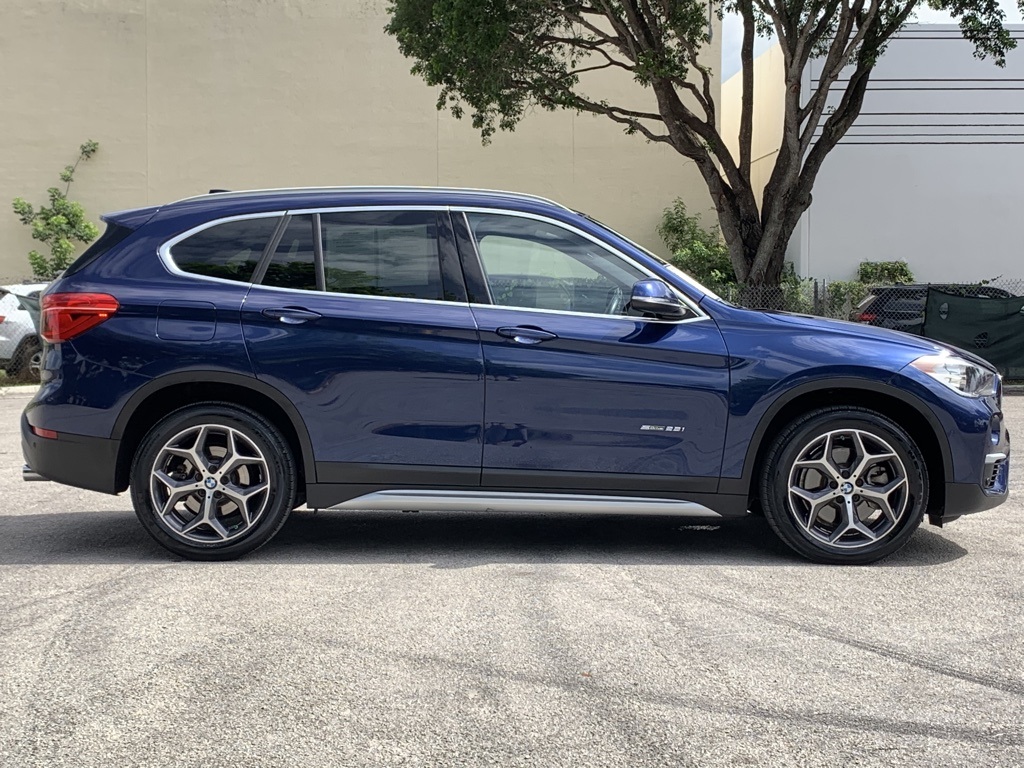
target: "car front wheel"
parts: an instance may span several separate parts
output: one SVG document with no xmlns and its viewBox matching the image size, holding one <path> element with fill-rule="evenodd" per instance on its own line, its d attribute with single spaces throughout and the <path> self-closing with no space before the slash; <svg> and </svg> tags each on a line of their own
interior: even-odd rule
<svg viewBox="0 0 1024 768">
<path fill-rule="evenodd" d="M 225 560 L 239 557 L 267 543 L 283 525 L 295 505 L 297 482 L 294 458 L 286 440 L 272 424 L 254 411 L 227 403 L 204 403 L 175 411 L 156 424 L 145 437 L 135 457 L 131 472 L 131 494 L 136 513 L 146 530 L 165 548 L 186 558 L 201 560 Z"/>
<path fill-rule="evenodd" d="M 797 419 L 780 432 L 769 449 L 760 480 L 760 493 L 763 511 L 775 533 L 798 553 L 816 562 L 836 564 L 863 564 L 879 560 L 902 547 L 921 523 L 928 501 L 928 476 L 923 454 L 908 433 L 889 418 L 867 409 L 852 406 L 817 409 Z"/>
</svg>

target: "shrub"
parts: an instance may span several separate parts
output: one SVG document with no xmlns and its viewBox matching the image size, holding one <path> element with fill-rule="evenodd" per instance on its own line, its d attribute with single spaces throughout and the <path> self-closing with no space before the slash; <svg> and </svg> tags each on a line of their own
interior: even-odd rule
<svg viewBox="0 0 1024 768">
<path fill-rule="evenodd" d="M 698 217 L 689 215 L 682 200 L 677 199 L 670 208 L 665 209 L 658 233 L 671 251 L 670 262 L 700 281 L 714 287 L 735 285 L 737 281 L 727 248 L 716 228 L 706 229 L 702 226 Z"/>
<path fill-rule="evenodd" d="M 831 316 L 838 316 L 845 317 L 867 296 L 869 289 L 865 283 L 857 281 L 832 281 L 827 284 L 827 313 Z"/>
<path fill-rule="evenodd" d="M 33 238 L 49 246 L 50 256 L 45 255 L 33 249 L 27 256 L 35 279 L 46 281 L 53 279 L 71 263 L 76 243 L 88 244 L 98 236 L 99 231 L 95 224 L 88 220 L 80 203 L 69 200 L 67 196 L 77 168 L 82 161 L 91 158 L 98 148 L 98 142 L 89 140 L 80 146 L 80 152 L 75 164 L 66 166 L 60 175 L 60 180 L 66 184 L 63 191 L 57 187 L 52 187 L 48 190 L 49 206 L 42 206 L 37 210 L 21 197 L 15 198 L 12 204 L 13 210 L 23 224 L 31 227 Z"/>
<path fill-rule="evenodd" d="M 914 275 L 905 261 L 889 261 L 881 262 L 863 261 L 859 264 L 857 278 L 860 283 L 870 284 L 885 283 L 908 284 L 914 282 Z"/>
</svg>

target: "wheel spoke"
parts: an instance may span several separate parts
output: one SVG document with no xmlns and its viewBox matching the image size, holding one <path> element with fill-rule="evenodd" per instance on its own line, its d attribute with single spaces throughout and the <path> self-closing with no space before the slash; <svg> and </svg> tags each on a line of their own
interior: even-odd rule
<svg viewBox="0 0 1024 768">
<path fill-rule="evenodd" d="M 204 446 L 210 430 L 209 426 L 203 425 L 199 430 L 190 448 L 184 448 L 174 445 L 166 445 L 163 451 L 169 454 L 188 459 L 197 471 L 208 472 L 210 468 L 210 463 L 203 451 Z M 180 437 L 171 442 L 179 442 Z"/>
<path fill-rule="evenodd" d="M 166 517 L 174 511 L 177 503 L 194 493 L 196 489 L 182 489 L 173 491 L 170 493 L 160 512 L 161 516 Z"/>
<path fill-rule="evenodd" d="M 855 464 L 851 467 L 850 471 L 853 476 L 859 476 L 869 463 L 870 457 L 860 433 L 858 432 L 852 432 L 852 438 L 858 458 Z"/>
<path fill-rule="evenodd" d="M 860 494 L 867 499 L 869 499 L 879 507 L 885 516 L 891 523 L 895 523 L 898 519 L 898 515 L 892 505 L 891 500 L 891 494 L 906 484 L 906 478 L 899 478 L 881 487 L 865 486 L 859 489 Z"/>
<path fill-rule="evenodd" d="M 829 501 L 816 504 L 812 504 L 808 516 L 806 523 L 804 526 L 809 532 L 813 527 L 816 522 L 817 522 L 820 511 L 827 507 L 831 507 L 833 500 L 830 499 Z"/>
<path fill-rule="evenodd" d="M 173 492 L 182 491 L 195 491 L 203 489 L 203 483 L 189 478 L 179 480 L 172 477 L 166 473 L 159 470 L 153 473 L 153 477 L 165 485 L 169 491 Z"/>
<path fill-rule="evenodd" d="M 822 459 L 813 459 L 811 460 L 803 460 L 795 462 L 793 466 L 797 469 L 813 469 L 817 471 L 825 477 L 830 480 L 838 482 L 842 480 L 841 476 L 835 469 L 832 464 Z"/>
<path fill-rule="evenodd" d="M 792 486 L 790 490 L 791 493 L 807 502 L 813 506 L 819 503 L 823 500 L 836 496 L 835 491 L 828 487 L 817 491 L 810 491 L 798 486 Z"/>
<path fill-rule="evenodd" d="M 255 464 L 262 467 L 265 466 L 262 458 L 258 456 L 251 456 L 240 453 L 238 445 L 238 437 L 234 430 L 228 431 L 228 441 L 227 452 L 218 471 L 220 476 L 225 477 L 244 466 Z"/>
<path fill-rule="evenodd" d="M 251 525 L 251 518 L 249 508 L 249 502 L 251 498 L 264 491 L 269 487 L 267 483 L 263 482 L 243 489 L 233 485 L 224 485 L 222 489 L 223 495 L 237 506 L 244 519 L 246 526 Z"/>
</svg>

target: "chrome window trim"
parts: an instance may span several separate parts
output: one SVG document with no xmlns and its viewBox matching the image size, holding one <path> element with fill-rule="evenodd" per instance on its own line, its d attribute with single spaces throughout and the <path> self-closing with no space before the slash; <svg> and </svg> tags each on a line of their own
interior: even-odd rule
<svg viewBox="0 0 1024 768">
<path fill-rule="evenodd" d="M 409 302 L 451 306 L 455 305 L 484 310 L 490 309 L 624 320 L 632 322 L 647 322 L 677 325 L 711 319 L 708 315 L 673 285 L 669 285 L 673 292 L 694 313 L 694 317 L 677 320 L 667 320 L 607 314 L 542 309 L 428 299 L 351 294 L 314 290 L 283 288 L 196 274 L 183 271 L 174 263 L 171 251 L 174 245 L 193 235 L 218 225 L 240 220 L 297 215 L 351 212 L 420 210 L 425 211 L 447 211 L 451 213 L 478 213 L 507 215 L 541 221 L 577 234 L 639 270 L 650 277 L 664 282 L 663 278 L 603 241 L 571 225 L 546 216 L 498 207 L 477 207 L 438 205 L 355 205 L 317 208 L 290 209 L 225 216 L 202 223 L 164 242 L 158 249 L 159 258 L 169 272 L 178 276 L 224 284 L 304 294 L 315 294 L 372 300 Z M 476 249 L 475 237 L 473 243 Z"/>
<path fill-rule="evenodd" d="M 550 314 L 589 318 L 590 317 L 608 320 L 628 321 L 632 324 L 641 323 L 657 323 L 678 325 L 701 321 L 709 319 L 707 315 L 702 315 L 676 320 L 672 320 L 625 315 L 614 315 L 564 310 L 538 309 L 491 304 L 470 303 L 470 307 L 475 310 L 496 310 Z"/>
<path fill-rule="evenodd" d="M 538 214 L 495 208 L 487 208 L 451 206 L 452 212 L 508 215 L 540 221 L 574 233 L 591 242 L 651 278 L 665 282 L 662 277 L 602 240 L 567 223 Z M 494 304 L 472 306 L 491 307 L 512 310 L 564 314 L 590 317 L 621 318 L 636 321 L 677 324 L 710 318 L 700 307 L 673 285 L 666 283 L 681 302 L 694 313 L 694 317 L 677 320 L 667 320 L 616 315 L 558 310 L 535 309 Z M 483 267 L 475 237 L 470 228 L 470 234 L 472 238 L 477 258 Z M 486 269 L 484 275 L 486 281 Z"/>
<path fill-rule="evenodd" d="M 172 253 L 173 246 L 194 235 L 218 225 L 244 220 L 264 218 L 279 218 L 287 215 L 287 211 L 276 211 L 245 214 L 224 217 L 211 220 L 196 226 L 162 243 L 158 249 L 158 257 L 162 264 L 171 274 L 192 279 L 196 279 L 224 284 L 249 287 L 253 285 L 252 280 L 239 281 L 187 272 L 179 268 L 174 261 Z"/>
<path fill-rule="evenodd" d="M 422 210 L 427 211 L 448 211 L 450 206 L 442 205 L 408 206 L 404 205 L 390 205 L 388 206 L 349 206 L 309 209 L 289 209 L 224 216 L 204 222 L 164 242 L 158 249 L 158 255 L 161 262 L 168 271 L 177 276 L 214 282 L 223 284 L 273 288 L 249 281 L 239 281 L 187 272 L 179 268 L 174 261 L 172 252 L 173 246 L 194 235 L 221 224 L 250 219 L 291 216 L 295 215 L 349 212 Z M 446 304 L 459 304 L 464 302 L 450 302 L 441 300 L 409 299 L 398 297 L 367 296 L 359 294 L 341 294 L 324 291 L 310 291 L 295 289 L 274 288 L 278 290 L 296 291 L 304 293 L 334 293 L 334 295 L 359 296 L 366 298 L 393 299 L 409 301 L 422 301 Z"/>
</svg>

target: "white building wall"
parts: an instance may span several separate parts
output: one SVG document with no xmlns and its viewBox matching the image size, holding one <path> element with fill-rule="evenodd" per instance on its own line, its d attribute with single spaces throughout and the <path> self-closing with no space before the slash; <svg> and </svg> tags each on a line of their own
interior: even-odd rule
<svg viewBox="0 0 1024 768">
<path fill-rule="evenodd" d="M 1024 278 L 1024 260 L 1017 220 L 1022 217 L 1024 198 L 1024 27 L 1011 27 L 1022 49 L 1011 52 L 1004 70 L 973 57 L 973 46 L 962 39 L 958 26 L 913 24 L 891 42 L 873 75 L 861 117 L 844 140 L 826 159 L 813 190 L 813 203 L 790 243 L 789 255 L 802 276 L 851 280 L 860 261 L 907 260 L 917 279 L 924 282 L 975 281 L 997 277 Z M 781 68 L 772 56 L 778 47 L 758 58 L 756 112 L 773 117 L 782 98 Z M 724 125 L 730 125 L 730 114 L 740 111 L 735 77 L 723 85 Z M 762 143 L 778 142 L 782 124 L 761 122 Z M 761 153 L 763 167 L 754 177 L 766 180 L 776 155 Z M 812 61 L 806 83 L 820 72 L 820 62 Z M 838 83 L 835 98 L 837 102 L 844 84 Z"/>
<path fill-rule="evenodd" d="M 1005 69 L 974 58 L 971 44 L 963 40 L 956 26 L 920 25 L 906 31 L 887 49 L 873 77 L 860 120 L 826 161 L 815 186 L 813 204 L 807 215 L 807 242 L 802 243 L 801 271 L 814 277 L 851 278 L 860 260 L 906 260 L 920 281 L 972 281 L 997 277 L 1024 278 L 1021 236 L 1015 224 L 1024 201 L 1024 50 L 1010 52 Z M 1024 45 L 1024 27 L 1013 33 Z M 812 62 L 811 77 L 816 77 L 818 62 Z"/>
</svg>

